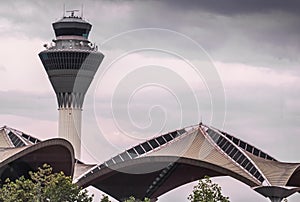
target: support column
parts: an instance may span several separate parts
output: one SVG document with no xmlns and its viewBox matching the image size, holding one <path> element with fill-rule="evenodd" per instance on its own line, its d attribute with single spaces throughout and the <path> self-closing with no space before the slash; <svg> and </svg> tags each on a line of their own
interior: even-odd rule
<svg viewBox="0 0 300 202">
<path fill-rule="evenodd" d="M 284 199 L 283 198 L 273 197 L 269 197 L 270 201 L 273 202 L 280 202 Z"/>
<path fill-rule="evenodd" d="M 285 198 L 286 198 L 295 193 L 300 191 L 300 187 L 291 187 L 273 186 L 258 186 L 260 187 L 256 187 L 253 189 L 262 195 L 270 199 L 271 202 L 280 202 Z"/>
<path fill-rule="evenodd" d="M 64 108 L 60 108 L 62 109 L 59 109 L 59 137 L 67 140 L 70 141 L 74 148 L 75 156 L 76 159 L 80 159 L 81 153 L 81 130 L 82 110 L 80 109 Z"/>
</svg>

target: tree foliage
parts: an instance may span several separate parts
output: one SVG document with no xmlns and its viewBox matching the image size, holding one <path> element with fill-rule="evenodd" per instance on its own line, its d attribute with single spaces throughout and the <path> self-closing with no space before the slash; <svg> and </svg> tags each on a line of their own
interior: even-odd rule
<svg viewBox="0 0 300 202">
<path fill-rule="evenodd" d="M 52 173 L 52 168 L 48 165 L 44 164 L 42 168 L 38 168 L 38 172 L 29 172 L 30 179 L 27 179 L 23 176 L 15 181 L 6 180 L 4 185 L 0 189 L 0 202 L 92 202 L 93 196 L 88 196 L 87 191 L 80 188 L 75 184 L 72 183 L 71 177 L 65 176 L 63 172 L 56 173 Z"/>
<path fill-rule="evenodd" d="M 135 199 L 136 198 L 132 196 L 127 199 L 123 201 L 126 202 L 150 202 L 150 199 L 146 198 L 143 199 L 145 200 Z"/>
<path fill-rule="evenodd" d="M 111 202 L 109 199 L 109 197 L 105 195 L 102 195 L 102 197 L 100 201 L 101 202 Z"/>
<path fill-rule="evenodd" d="M 128 198 L 123 201 L 124 202 L 150 202 L 150 199 L 146 198 L 143 199 L 145 200 L 135 199 L 136 198 L 132 196 Z M 102 196 L 102 197 L 100 201 L 101 202 L 111 202 L 108 197 L 109 196 L 103 195 Z"/>
<path fill-rule="evenodd" d="M 212 183 L 212 182 L 208 176 L 205 176 L 204 179 L 200 180 L 196 186 L 194 186 L 193 191 L 188 197 L 188 199 L 192 202 L 229 202 L 229 197 L 223 196 L 221 192 L 221 188 L 218 184 Z"/>
</svg>

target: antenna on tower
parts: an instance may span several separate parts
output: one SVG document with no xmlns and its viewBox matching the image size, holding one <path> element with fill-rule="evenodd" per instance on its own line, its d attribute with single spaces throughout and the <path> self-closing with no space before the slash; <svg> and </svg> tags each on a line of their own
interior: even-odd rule
<svg viewBox="0 0 300 202">
<path fill-rule="evenodd" d="M 83 18 L 83 4 L 81 4 L 81 18 Z"/>
<path fill-rule="evenodd" d="M 63 5 L 63 17 L 65 17 L 65 2 Z"/>
<path fill-rule="evenodd" d="M 79 10 L 75 9 L 74 10 L 70 10 L 66 11 L 66 12 L 70 13 L 70 17 L 75 17 L 74 13 L 77 12 L 79 12 Z"/>
</svg>

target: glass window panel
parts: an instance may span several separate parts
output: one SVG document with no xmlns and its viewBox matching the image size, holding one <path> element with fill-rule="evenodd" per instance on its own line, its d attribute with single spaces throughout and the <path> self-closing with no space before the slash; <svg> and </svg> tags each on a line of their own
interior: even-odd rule
<svg viewBox="0 0 300 202">
<path fill-rule="evenodd" d="M 171 141 L 173 139 L 169 134 L 167 134 L 165 135 L 162 136 L 166 139 L 164 140 Z"/>
<path fill-rule="evenodd" d="M 89 172 L 84 176 L 87 177 L 89 176 L 92 175 L 92 172 Z"/>
<path fill-rule="evenodd" d="M 238 149 L 234 147 L 228 154 L 232 159 L 237 152 L 238 152 Z"/>
<path fill-rule="evenodd" d="M 264 181 L 264 178 L 260 175 L 258 178 L 259 181 L 262 182 Z"/>
<path fill-rule="evenodd" d="M 99 170 L 98 167 L 97 167 L 93 169 L 92 172 L 95 173 Z"/>
<path fill-rule="evenodd" d="M 159 146 L 157 142 L 153 139 L 149 141 L 149 142 L 152 147 L 153 148 L 157 148 Z"/>
<path fill-rule="evenodd" d="M 162 137 L 159 137 L 155 139 L 159 142 L 160 146 L 161 145 L 165 143 L 166 143 Z"/>
<path fill-rule="evenodd" d="M 177 131 L 175 131 L 169 134 L 174 138 L 176 138 L 178 135 Z"/>
<path fill-rule="evenodd" d="M 215 132 L 213 130 L 209 129 L 208 128 L 207 132 L 211 137 Z"/>
<path fill-rule="evenodd" d="M 140 145 L 135 146 L 134 148 L 138 153 L 138 154 L 142 155 L 141 154 L 145 153 L 145 152 Z"/>
<path fill-rule="evenodd" d="M 251 153 L 252 153 L 253 147 L 252 146 L 247 144 L 246 150 Z"/>
<path fill-rule="evenodd" d="M 132 157 L 130 158 L 134 158 L 138 156 L 136 152 L 135 152 L 133 148 L 129 150 L 128 149 L 128 154 Z"/>
<path fill-rule="evenodd" d="M 75 69 L 76 67 L 76 52 L 72 52 L 72 69 Z"/>
<path fill-rule="evenodd" d="M 240 145 L 239 146 L 244 149 L 246 148 L 246 143 L 242 141 L 240 141 Z"/>
<path fill-rule="evenodd" d="M 178 131 L 178 132 L 180 135 L 186 132 L 186 130 L 185 129 L 181 129 L 179 130 Z"/>
<path fill-rule="evenodd" d="M 35 140 L 37 139 L 30 137 L 29 136 L 29 141 L 33 143 L 35 143 Z"/>
<path fill-rule="evenodd" d="M 247 159 L 246 158 L 241 152 L 237 158 L 236 162 L 238 162 L 240 164 Z"/>
<path fill-rule="evenodd" d="M 62 53 L 58 52 L 57 57 L 60 69 L 61 67 L 62 69 L 63 64 L 62 57 L 61 58 L 61 54 Z"/>
<path fill-rule="evenodd" d="M 123 161 L 122 160 L 119 155 L 117 157 L 116 155 L 113 159 L 115 163 L 119 163 Z"/>
<path fill-rule="evenodd" d="M 227 143 L 229 143 L 224 139 L 226 138 L 220 137 L 217 143 L 222 149 L 222 146 L 226 144 Z"/>
<path fill-rule="evenodd" d="M 213 141 L 217 143 L 221 137 L 220 135 L 214 132 L 213 133 L 212 132 L 210 136 L 213 140 Z"/>
<path fill-rule="evenodd" d="M 254 175 L 257 179 L 259 175 L 260 175 L 257 169 L 256 169 L 253 175 Z"/>
<path fill-rule="evenodd" d="M 246 167 L 246 170 L 250 172 L 250 170 L 251 170 L 253 166 L 251 162 L 250 162 L 246 165 L 245 169 Z"/>
<path fill-rule="evenodd" d="M 152 150 L 152 149 L 148 143 L 149 142 L 146 142 L 142 144 L 142 146 L 145 150 L 147 152 L 151 150 Z"/>
<path fill-rule="evenodd" d="M 130 158 L 130 157 L 127 152 L 124 152 L 120 154 L 120 155 L 124 161 L 131 159 Z"/>
<path fill-rule="evenodd" d="M 106 167 L 106 165 L 105 164 L 101 164 L 100 167 L 100 169 L 102 169 Z"/>
<path fill-rule="evenodd" d="M 234 154 L 233 158 L 236 162 L 242 154 L 240 151 L 238 151 Z"/>
<path fill-rule="evenodd" d="M 207 129 L 206 132 L 210 137 L 212 133 L 213 132 L 209 129 Z"/>
<path fill-rule="evenodd" d="M 250 172 L 253 176 L 257 170 L 254 166 L 250 169 Z"/>
<path fill-rule="evenodd" d="M 235 138 L 233 138 L 233 141 L 237 146 L 239 142 L 239 139 Z"/>
<path fill-rule="evenodd" d="M 14 133 L 10 132 L 9 131 L 8 135 L 12 142 L 14 146 L 18 147 L 19 146 L 25 146 L 25 145 Z"/>
<path fill-rule="evenodd" d="M 164 137 L 165 136 L 160 136 L 165 140 L 163 141 L 168 142 Z"/>
<path fill-rule="evenodd" d="M 230 144 L 226 139 L 225 142 L 222 146 L 221 144 L 221 148 L 225 153 L 225 151 L 230 145 Z"/>
<path fill-rule="evenodd" d="M 253 154 L 257 156 L 259 156 L 259 150 L 255 148 L 254 149 Z"/>
<path fill-rule="evenodd" d="M 260 157 L 265 158 L 266 158 L 266 154 L 264 152 L 260 152 Z"/>
<path fill-rule="evenodd" d="M 19 139 L 18 140 L 17 138 L 16 143 L 17 147 L 22 146 L 21 142 L 22 143 Z"/>
<path fill-rule="evenodd" d="M 248 158 L 247 160 L 246 158 L 242 163 L 241 165 L 245 168 L 246 166 L 249 162 Z"/>
<path fill-rule="evenodd" d="M 229 146 L 224 150 L 228 155 L 234 148 L 234 146 L 230 143 Z"/>
<path fill-rule="evenodd" d="M 29 139 L 31 137 L 29 135 L 23 134 L 22 133 L 22 137 L 26 138 L 24 139 Z"/>
<path fill-rule="evenodd" d="M 110 166 L 114 164 L 115 163 L 111 160 L 113 159 L 111 159 L 105 163 L 109 166 Z"/>
<path fill-rule="evenodd" d="M 57 52 L 55 52 L 54 55 L 56 67 L 57 69 L 61 69 L 62 68 L 59 61 L 59 53 Z"/>
<path fill-rule="evenodd" d="M 225 134 L 228 139 L 232 140 L 234 138 L 230 135 L 225 133 L 222 134 Z"/>
</svg>

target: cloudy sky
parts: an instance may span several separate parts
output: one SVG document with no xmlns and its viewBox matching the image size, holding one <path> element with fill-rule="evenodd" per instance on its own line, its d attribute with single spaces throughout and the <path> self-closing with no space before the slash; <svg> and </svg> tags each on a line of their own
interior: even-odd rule
<svg viewBox="0 0 300 202">
<path fill-rule="evenodd" d="M 300 119 L 300 36 L 300 2 L 275 0 L 269 1 L 254 0 L 198 1 L 194 0 L 186 1 L 175 0 L 155 1 L 115 1 L 65 1 L 66 9 L 79 9 L 84 5 L 83 15 L 93 26 L 89 39 L 98 45 L 105 58 L 86 96 L 83 114 L 83 160 L 90 162 L 102 161 L 130 146 L 160 133 L 197 123 L 202 120 L 206 123 L 222 129 L 262 149 L 279 160 L 299 163 Z M 43 139 L 57 137 L 57 106 L 55 96 L 38 56 L 45 43 L 50 43 L 54 36 L 51 24 L 63 15 L 63 1 L 11 1 L 0 2 L 0 87 L 0 123 L 26 132 Z M 228 177 L 214 179 L 223 187 L 224 194 L 228 195 L 232 201 L 268 201 L 263 197 L 258 195 L 248 187 Z M 159 201 L 185 201 L 192 185 L 186 185 L 161 197 Z M 299 201 L 300 196 L 292 196 L 289 201 Z"/>
</svg>

